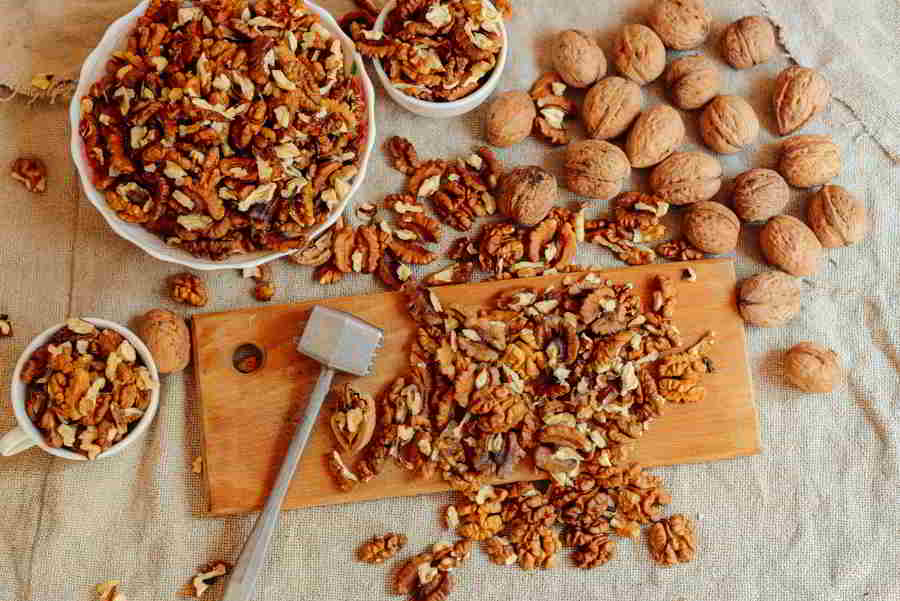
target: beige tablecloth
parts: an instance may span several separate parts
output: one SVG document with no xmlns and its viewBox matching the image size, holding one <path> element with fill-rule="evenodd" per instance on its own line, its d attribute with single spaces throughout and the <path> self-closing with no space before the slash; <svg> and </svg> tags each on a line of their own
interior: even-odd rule
<svg viewBox="0 0 900 601">
<path fill-rule="evenodd" d="M 857 247 L 830 251 L 798 318 L 782 330 L 748 330 L 765 451 L 755 458 L 659 469 L 675 499 L 670 509 L 697 517 L 700 549 L 695 563 L 663 570 L 650 562 L 645 541 L 620 543 L 620 557 L 605 567 L 585 573 L 564 559 L 556 570 L 532 574 L 493 566 L 480 551 L 458 575 L 457 599 L 782 600 L 791 599 L 893 601 L 900 599 L 900 483 L 898 466 L 900 341 L 897 314 L 900 172 L 884 151 L 899 134 L 896 123 L 866 121 L 866 109 L 853 111 L 852 70 L 841 66 L 846 78 L 835 78 L 835 101 L 807 130 L 831 133 L 842 149 L 845 164 L 837 181 L 865 200 L 874 226 L 872 235 Z M 122 579 L 128 600 L 172 600 L 198 567 L 214 559 L 235 560 L 253 518 L 212 519 L 203 516 L 204 495 L 190 465 L 200 445 L 194 384 L 190 372 L 165 380 L 159 416 L 147 436 L 117 458 L 93 463 L 71 464 L 34 450 L 0 461 L 0 601 L 85 601 L 93 598 L 92 585 L 110 578 Z M 0 177 L 0 313 L 11 314 L 16 336 L 0 340 L 0 396 L 7 396 L 11 367 L 32 336 L 68 315 L 100 316 L 125 323 L 154 305 L 189 313 L 165 298 L 163 281 L 180 268 L 153 260 L 114 234 L 79 191 L 68 156 L 64 106 L 17 99 L 0 106 L 0 165 L 28 152 L 41 156 L 50 167 L 49 194 L 31 197 L 7 177 Z M 366 537 L 392 529 L 408 533 L 411 553 L 446 537 L 437 515 L 449 494 L 284 513 L 255 600 L 389 599 L 389 569 L 356 563 L 353 551 Z M 640 20 L 647 2 L 585 2 L 517 0 L 517 18 L 510 24 L 513 53 L 500 89 L 526 88 L 546 65 L 546 44 L 554 31 L 575 26 L 595 32 L 607 47 L 612 33 L 622 22 Z M 416 143 L 422 156 L 449 157 L 466 153 L 481 139 L 480 112 L 453 121 L 429 121 L 402 112 L 378 91 L 379 144 L 387 135 L 405 135 Z M 74 48 L 89 47 L 102 26 L 90 22 L 83 39 L 68 26 L 77 21 L 60 17 L 62 2 L 0 0 L 8 28 L 41 31 L 28 41 L 29 55 L 13 55 L 18 71 L 27 73 L 41 52 L 70 40 Z M 739 74 L 722 64 L 726 91 L 746 96 L 760 115 L 764 131 L 750 152 L 721 159 L 729 179 L 749 166 L 774 166 L 776 145 L 769 102 L 773 78 L 790 60 L 781 54 L 770 65 Z M 781 350 L 806 338 L 838 349 L 847 371 L 843 385 L 831 395 L 803 396 L 783 385 Z M 331 289 L 313 284 L 307 270 L 281 262 L 276 265 L 279 302 L 379 290 L 379 285 L 366 276 L 350 277 Z M 213 294 L 208 310 L 226 310 L 251 304 L 250 284 L 233 271 L 206 276 Z M 378 201 L 403 183 L 377 152 L 358 201 Z M 561 151 L 530 141 L 500 154 L 507 163 L 543 163 L 558 173 Z M 728 21 L 764 10 L 751 0 L 709 1 L 717 23 L 707 51 L 717 57 L 712 41 Z M 736 258 L 740 277 L 763 271 L 755 227 L 746 227 Z M 806 47 L 803 62 L 827 70 L 848 56 L 818 54 Z M 108 20 L 130 8 L 128 0 L 88 3 Z M 616 264 L 601 248 L 583 246 L 580 262 Z M 769 0 L 770 15 L 787 20 L 807 18 L 805 1 L 792 14 Z M 880 11 L 862 11 L 870 20 L 897 13 L 898 7 L 882 1 Z M 0 432 L 15 425 L 11 409 L 0 408 Z M 662 101 L 661 86 L 647 88 L 647 105 Z M 695 148 L 697 114 L 684 114 Z M 805 195 L 797 192 L 789 212 L 801 215 Z M 338 14 L 351 6 L 348 0 L 324 3 Z M 855 24 L 859 31 L 884 29 L 875 21 Z M 843 15 L 845 2 L 817 2 Z M 896 55 L 865 58 L 897 66 Z M 643 172 L 635 175 L 631 187 L 645 186 Z M 0 44 L 16 45 L 8 35 L 0 35 Z M 836 32 L 844 19 L 833 19 Z"/>
</svg>

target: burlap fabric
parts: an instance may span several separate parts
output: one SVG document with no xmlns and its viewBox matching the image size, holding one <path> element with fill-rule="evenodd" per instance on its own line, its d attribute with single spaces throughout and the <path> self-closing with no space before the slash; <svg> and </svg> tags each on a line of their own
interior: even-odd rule
<svg viewBox="0 0 900 601">
<path fill-rule="evenodd" d="M 894 601 L 900 597 L 900 507 L 898 471 L 900 336 L 895 306 L 900 273 L 895 254 L 900 224 L 895 205 L 900 191 L 900 172 L 868 132 L 877 128 L 844 106 L 854 79 L 835 81 L 836 102 L 807 130 L 831 133 L 843 151 L 844 167 L 837 181 L 867 201 L 874 228 L 872 236 L 856 247 L 832 251 L 811 284 L 802 315 L 784 329 L 748 331 L 765 451 L 759 457 L 658 470 L 675 497 L 671 509 L 697 517 L 700 551 L 694 564 L 666 570 L 651 564 L 645 541 L 620 543 L 620 558 L 604 568 L 583 573 L 564 558 L 555 570 L 534 574 L 492 566 L 480 551 L 459 574 L 456 599 L 786 600 L 790 599 Z M 204 518 L 204 495 L 190 465 L 200 444 L 194 385 L 190 372 L 165 380 L 158 418 L 146 437 L 115 459 L 75 465 L 34 450 L 0 461 L 0 601 L 85 601 L 93 598 L 92 585 L 110 578 L 121 578 L 130 601 L 174 599 L 198 567 L 213 559 L 235 560 L 253 517 Z M 68 157 L 65 107 L 18 99 L 0 106 L 0 165 L 28 152 L 41 156 L 50 168 L 49 194 L 35 198 L 6 176 L 0 178 L 3 231 L 0 241 L 0 312 L 11 314 L 16 336 L 0 340 L 0 395 L 7 396 L 11 366 L 33 335 L 68 315 L 100 316 L 125 323 L 154 305 L 188 313 L 165 298 L 163 281 L 180 268 L 157 261 L 115 236 L 80 192 Z M 437 517 L 449 494 L 284 513 L 256 597 L 259 601 L 389 599 L 388 569 L 355 562 L 354 551 L 363 538 L 392 529 L 408 533 L 410 553 L 448 536 Z M 27 35 L 29 53 L 5 55 L 0 82 L 10 83 L 49 56 L 70 58 L 72 70 L 108 22 L 131 7 L 127 1 L 54 3 L 3 0 L 2 43 L 12 48 Z M 526 88 L 547 64 L 545 48 L 553 31 L 574 26 L 594 31 L 606 45 L 619 24 L 641 19 L 646 2 L 581 3 L 519 0 L 517 18 L 510 24 L 513 53 L 500 89 Z M 431 121 L 406 114 L 378 92 L 379 141 L 396 133 L 414 140 L 422 156 L 449 157 L 464 154 L 481 139 L 481 112 L 452 121 Z M 746 96 L 760 115 L 764 131 L 752 151 L 722 159 L 728 179 L 750 166 L 774 166 L 776 143 L 769 101 L 773 78 L 790 60 L 785 54 L 763 68 L 737 73 L 722 65 L 726 91 Z M 780 363 L 781 350 L 805 338 L 836 348 L 847 370 L 844 384 L 832 395 L 804 396 L 784 386 Z M 282 262 L 277 264 L 278 302 L 369 292 L 380 286 L 368 277 L 350 277 L 330 289 L 313 284 L 308 271 Z M 207 310 L 226 310 L 251 304 L 250 283 L 232 271 L 206 276 L 213 297 Z M 377 201 L 403 184 L 403 176 L 390 170 L 379 150 L 358 201 Z M 530 141 L 500 154 L 508 163 L 540 163 L 559 173 L 561 151 Z M 743 14 L 763 13 L 761 6 L 748 0 L 710 3 L 717 22 L 707 53 L 717 57 L 713 42 L 724 25 Z M 754 227 L 746 227 L 736 259 L 740 277 L 763 270 Z M 582 247 L 579 262 L 616 264 L 602 249 Z M 813 55 L 803 61 L 819 68 L 844 57 Z M 0 411 L 0 431 L 15 425 L 7 404 Z M 647 87 L 646 105 L 662 101 L 660 85 Z M 684 114 L 694 147 L 698 115 Z M 796 193 L 789 212 L 801 215 L 805 194 Z M 325 3 L 337 14 L 349 8 L 347 0 Z M 644 185 L 645 172 L 632 180 L 633 189 Z M 823 2 L 839 13 L 844 2 Z M 882 2 L 887 13 L 898 8 Z"/>
</svg>

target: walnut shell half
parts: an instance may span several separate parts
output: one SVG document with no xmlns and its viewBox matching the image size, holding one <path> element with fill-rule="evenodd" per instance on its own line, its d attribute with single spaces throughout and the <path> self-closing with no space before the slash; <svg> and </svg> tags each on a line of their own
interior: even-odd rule
<svg viewBox="0 0 900 601">
<path fill-rule="evenodd" d="M 652 29 L 640 24 L 626 24 L 615 38 L 613 49 L 613 57 L 614 63 L 621 74 L 641 85 L 645 85 L 655 80 L 662 74 L 665 67 L 666 55 L 665 48 L 662 41 Z"/>
<path fill-rule="evenodd" d="M 739 294 L 739 308 L 742 318 L 748 323 L 762 327 L 779 327 L 790 321 L 800 311 L 802 304 L 802 285 L 799 279 L 780 271 L 770 271 L 755 275 L 742 283 Z"/>
<path fill-rule="evenodd" d="M 767 18 L 756 16 L 746 16 L 732 23 L 725 29 L 721 39 L 721 50 L 726 61 L 735 69 L 744 69 L 768 62 L 776 52 L 776 43 L 774 27 Z"/>
<path fill-rule="evenodd" d="M 685 135 L 685 127 L 682 119 L 677 110 L 667 105 L 657 105 L 646 111 L 639 116 L 631 129 L 626 140 L 626 152 L 633 167 L 637 168 L 650 167 L 659 163 L 671 155 L 683 143 Z"/>
<path fill-rule="evenodd" d="M 825 249 L 852 245 L 862 240 L 868 231 L 869 225 L 864 204 L 844 188 L 836 185 L 826 185 L 810 197 L 807 209 L 807 221 Z"/>
<path fill-rule="evenodd" d="M 826 135 L 798 135 L 786 139 L 782 145 L 779 171 L 790 185 L 800 188 L 808 188 L 819 185 L 824 185 L 839 174 L 841 166 L 841 159 L 839 147 Z"/>
<path fill-rule="evenodd" d="M 701 201 L 692 205 L 684 216 L 683 233 L 690 243 L 703 252 L 714 254 L 721 254 L 733 251 L 737 245 L 740 229 L 740 222 L 736 215 L 727 207 L 723 204 L 711 201 Z"/>
<path fill-rule="evenodd" d="M 818 270 L 823 253 L 822 246 L 813 231 L 800 220 L 788 215 L 779 215 L 770 220 L 763 228 L 760 233 L 760 243 L 762 252 L 768 262 L 795 276 L 811 276 Z"/>
<path fill-rule="evenodd" d="M 499 195 L 497 199 L 497 207 L 503 214 L 521 224 L 529 227 L 537 224 L 545 218 L 556 202 L 558 194 L 557 179 L 550 173 L 538 166 L 527 166 L 513 169 L 505 174 L 501 179 L 499 187 Z"/>
<path fill-rule="evenodd" d="M 734 209 L 739 218 L 746 222 L 763 222 L 781 213 L 787 205 L 790 199 L 790 191 L 786 182 L 776 171 L 769 169 L 755 168 L 742 173 L 735 178 L 732 194 Z"/>
<path fill-rule="evenodd" d="M 816 393 L 827 393 L 833 391 L 840 378 L 840 367 L 839 358 L 836 352 L 815 343 L 806 341 L 800 343 L 789 349 L 785 357 L 785 374 L 789 382 L 801 390 Z"/>
<path fill-rule="evenodd" d="M 684 110 L 699 109 L 719 93 L 721 85 L 721 77 L 718 69 L 712 60 L 702 55 L 689 55 L 677 59 L 670 63 L 666 72 L 665 80 L 669 95 L 675 105 Z"/>
<path fill-rule="evenodd" d="M 665 46 L 677 50 L 683 50 L 695 48 L 703 43 L 709 35 L 712 19 L 710 14 L 702 0 L 657 0 L 651 8 L 648 17 L 648 24 L 659 36 Z"/>
<path fill-rule="evenodd" d="M 631 171 L 630 163 L 626 155 L 619 147 L 604 141 L 596 140 L 584 140 L 569 144 L 565 157 L 565 170 L 567 187 L 576 194 L 602 200 L 607 200 L 618 195 Z"/>
<path fill-rule="evenodd" d="M 752 107 L 743 98 L 733 95 L 719 95 L 708 104 L 703 111 L 700 121 L 701 135 L 704 141 L 711 149 L 724 154 L 734 154 L 744 149 L 755 141 L 759 132 L 759 121 Z"/>
<path fill-rule="evenodd" d="M 535 104 L 530 95 L 524 91 L 508 91 L 497 96 L 490 104 L 486 113 L 485 126 L 485 135 L 489 144 L 499 147 L 507 147 L 522 142 L 530 135 L 537 114 Z"/>
<path fill-rule="evenodd" d="M 776 79 L 773 101 L 779 135 L 787 135 L 801 128 L 826 107 L 831 97 L 831 85 L 822 75 L 813 69 L 797 66 L 792 66 L 782 71 Z"/>
<path fill-rule="evenodd" d="M 606 58 L 602 50 L 594 39 L 584 32 L 572 29 L 563 31 L 557 35 L 553 44 L 552 53 L 553 66 L 562 79 L 570 86 L 577 88 L 586 88 L 595 82 L 606 74 L 607 66 Z"/>
<path fill-rule="evenodd" d="M 722 182 L 722 167 L 717 159 L 707 154 L 699 152 L 679 152 L 673 154 L 655 167 L 651 173 L 649 182 L 654 194 L 672 205 L 684 205 L 711 199 L 720 189 Z"/>
<path fill-rule="evenodd" d="M 605 140 L 617 137 L 627 130 L 640 113 L 642 104 L 642 94 L 639 86 L 632 81 L 619 77 L 612 76 L 603 79 L 592 87 L 586 96 L 582 108 L 582 117 L 589 136 L 594 139 Z"/>
</svg>

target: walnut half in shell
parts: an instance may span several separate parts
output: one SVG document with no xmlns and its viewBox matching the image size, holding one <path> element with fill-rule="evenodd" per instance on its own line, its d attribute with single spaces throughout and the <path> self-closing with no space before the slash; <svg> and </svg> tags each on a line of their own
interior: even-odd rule
<svg viewBox="0 0 900 601">
<path fill-rule="evenodd" d="M 341 392 L 337 404 L 331 417 L 331 427 L 338 444 L 345 452 L 355 454 L 367 446 L 373 435 L 376 422 L 376 411 L 374 401 L 371 395 L 355 390 L 347 383 Z"/>
</svg>

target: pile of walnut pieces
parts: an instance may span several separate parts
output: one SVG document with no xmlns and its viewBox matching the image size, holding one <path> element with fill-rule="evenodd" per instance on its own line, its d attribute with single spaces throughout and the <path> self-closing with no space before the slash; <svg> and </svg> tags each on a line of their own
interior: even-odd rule
<svg viewBox="0 0 900 601">
<path fill-rule="evenodd" d="M 54 448 L 65 448 L 93 459 L 127 435 L 130 430 L 142 417 L 150 402 L 154 383 L 149 372 L 131 344 L 118 333 L 109 329 L 99 329 L 89 322 L 74 317 L 45 344 L 34 352 L 23 369 L 21 379 L 27 386 L 26 411 L 33 423 L 41 430 L 47 444 Z"/>
<path fill-rule="evenodd" d="M 379 12 L 371 1 L 357 2 L 361 10 L 347 14 L 341 20 L 341 26 L 355 42 L 362 55 L 380 60 L 394 87 L 406 95 L 430 102 L 448 102 L 462 99 L 478 89 L 494 71 L 503 47 L 501 13 L 485 0 L 398 0 L 396 7 L 388 14 L 382 31 L 375 31 L 374 26 Z"/>
<path fill-rule="evenodd" d="M 669 497 L 658 480 L 627 460 L 633 445 L 669 404 L 695 403 L 705 399 L 704 375 L 714 370 L 708 355 L 715 338 L 711 332 L 687 350 L 673 321 L 676 299 L 674 283 L 666 277 L 657 277 L 649 307 L 630 284 L 613 283 L 594 273 L 567 276 L 559 285 L 543 289 L 514 287 L 498 295 L 489 308 L 458 305 L 443 307 L 432 290 L 407 284 L 408 308 L 419 327 L 410 354 L 411 371 L 391 383 L 380 397 L 378 423 L 372 441 L 352 468 L 333 453 L 340 466 L 334 474 L 344 490 L 375 479 L 389 459 L 427 478 L 439 474 L 465 498 L 447 510 L 446 524 L 464 539 L 486 541 L 486 549 L 497 564 L 518 564 L 523 568 L 550 567 L 563 543 L 575 548 L 573 559 L 581 568 L 599 566 L 612 557 L 615 543 L 611 535 L 638 538 L 641 526 L 658 521 Z M 548 489 L 530 484 L 492 485 L 497 479 L 508 478 L 526 455 L 552 479 Z M 561 540 L 555 526 L 563 526 Z"/>
<path fill-rule="evenodd" d="M 365 105 L 358 79 L 346 72 L 342 45 L 299 0 L 267 0 L 250 4 L 234 0 L 153 0 L 128 39 L 126 50 L 114 53 L 103 76 L 82 101 L 80 130 L 94 173 L 94 184 L 104 192 L 109 206 L 125 221 L 140 224 L 166 241 L 195 255 L 219 259 L 246 252 L 303 248 L 307 228 L 321 222 L 350 190 L 367 132 Z"/>
</svg>

